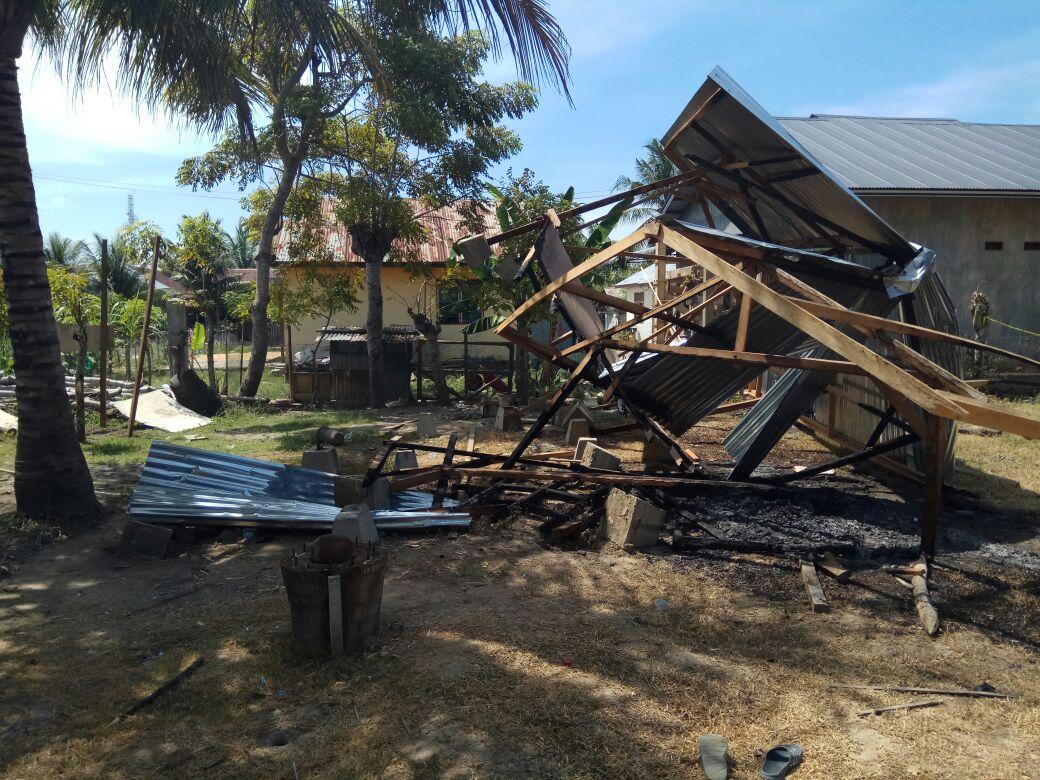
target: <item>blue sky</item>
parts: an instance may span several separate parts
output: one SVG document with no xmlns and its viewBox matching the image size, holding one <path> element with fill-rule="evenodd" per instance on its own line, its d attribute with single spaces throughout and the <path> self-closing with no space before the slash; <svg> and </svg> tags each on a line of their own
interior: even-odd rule
<svg viewBox="0 0 1040 780">
<path fill-rule="evenodd" d="M 538 110 L 514 124 L 526 147 L 508 163 L 517 171 L 527 166 L 560 191 L 572 184 L 586 200 L 607 193 L 620 173 L 631 173 L 631 163 L 647 140 L 664 133 L 714 65 L 722 65 L 772 114 L 849 113 L 872 115 L 944 117 L 986 122 L 1040 123 L 1040 4 L 1034 0 L 999 2 L 836 0 L 809 3 L 678 0 L 549 0 L 572 44 L 575 109 L 553 92 L 545 92 Z M 237 189 L 226 185 L 211 193 L 197 194 L 175 186 L 174 177 L 180 161 L 207 148 L 209 142 L 163 118 L 138 114 L 133 105 L 102 85 L 74 99 L 48 65 L 24 57 L 20 66 L 30 155 L 35 173 L 43 229 L 83 238 L 96 231 L 111 235 L 125 219 L 127 188 L 134 189 L 137 217 L 154 221 L 172 235 L 181 215 L 208 210 L 230 227 L 240 216 Z M 499 81 L 511 77 L 511 64 L 491 63 L 488 76 Z"/>
</svg>

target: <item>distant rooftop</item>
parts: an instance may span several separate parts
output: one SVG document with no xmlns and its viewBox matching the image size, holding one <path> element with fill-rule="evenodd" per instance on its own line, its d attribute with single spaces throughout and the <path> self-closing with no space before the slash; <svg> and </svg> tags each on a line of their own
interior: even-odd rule
<svg viewBox="0 0 1040 780">
<path fill-rule="evenodd" d="M 813 114 L 808 117 L 779 117 L 780 124 L 851 189 L 864 193 L 892 191 L 962 191 L 1016 194 L 1040 193 L 1040 125 L 1021 125 L 974 123 L 942 118 L 903 118 Z"/>
</svg>

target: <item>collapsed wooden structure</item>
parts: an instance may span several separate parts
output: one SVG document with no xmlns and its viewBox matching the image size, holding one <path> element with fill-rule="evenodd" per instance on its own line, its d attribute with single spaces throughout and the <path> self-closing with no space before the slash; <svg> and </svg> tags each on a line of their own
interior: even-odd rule
<svg viewBox="0 0 1040 780">
<path fill-rule="evenodd" d="M 663 147 L 681 173 L 636 193 L 670 192 L 673 197 L 663 214 L 605 249 L 573 262 L 561 235 L 559 216 L 550 212 L 542 221 L 510 231 L 539 230 L 538 240 L 518 273 L 535 275 L 542 288 L 512 312 L 498 328 L 498 334 L 571 375 L 500 468 L 513 468 L 582 380 L 597 386 L 640 424 L 647 436 L 666 441 L 678 470 L 694 473 L 697 458 L 677 438 L 767 372 L 783 372 L 747 413 L 726 443 L 736 462 L 730 479 L 745 482 L 780 438 L 819 395 L 851 375 L 874 384 L 886 407 L 863 407 L 878 418 L 875 431 L 856 453 L 787 478 L 805 479 L 839 465 L 859 462 L 913 445 L 921 454 L 924 490 L 920 545 L 927 555 L 934 555 L 943 473 L 959 421 L 1040 439 L 1040 422 L 994 403 L 959 377 L 959 357 L 953 347 L 988 350 L 1036 365 L 1035 361 L 959 337 L 953 319 L 936 310 L 935 300 L 945 300 L 931 250 L 908 243 L 821 165 L 724 72 L 716 68 L 665 137 Z M 682 292 L 647 308 L 584 286 L 581 278 L 604 264 L 632 257 L 656 263 L 663 281 L 667 267 L 693 269 Z M 546 299 L 554 299 L 570 331 L 552 343 L 536 343 L 515 326 L 522 317 Z M 649 338 L 637 341 L 627 334 L 639 323 L 653 319 L 657 328 Z M 600 312 L 605 307 L 617 308 L 623 320 L 608 329 Z M 489 247 L 507 236 L 486 238 Z"/>
<path fill-rule="evenodd" d="M 538 231 L 529 256 L 505 272 L 532 277 L 540 289 L 505 317 L 496 332 L 521 349 L 569 373 L 507 456 L 476 451 L 473 438 L 461 449 L 454 433 L 444 449 L 392 439 L 371 465 L 368 482 L 382 474 L 393 450 L 405 448 L 443 454 L 439 465 L 388 471 L 392 491 L 436 483 L 433 506 L 456 494 L 473 517 L 517 511 L 542 518 L 541 530 L 553 539 L 597 525 L 607 491 L 618 487 L 681 515 L 687 498 L 709 491 L 775 491 L 842 466 L 909 452 L 923 483 L 919 561 L 891 571 L 913 589 L 915 605 L 929 634 L 939 627 L 926 580 L 936 544 L 943 480 L 960 422 L 1040 439 L 1040 422 L 993 402 L 960 377 L 963 349 L 985 350 L 1035 365 L 1039 362 L 961 337 L 931 251 L 905 240 L 819 163 L 724 72 L 716 68 L 663 140 L 664 150 L 680 170 L 675 176 L 490 236 L 472 236 L 458 246 L 469 264 L 483 264 L 501 241 Z M 532 453 L 528 450 L 584 381 L 601 390 L 601 404 L 614 404 L 635 426 L 671 460 L 651 471 L 634 472 L 583 460 L 577 452 Z M 867 433 L 850 454 L 798 472 L 762 475 L 755 471 L 780 439 L 822 398 L 838 398 L 872 420 Z M 576 228 L 562 222 L 624 198 L 649 198 L 671 194 L 664 212 L 605 249 L 592 251 L 563 242 Z M 588 287 L 582 278 L 606 264 L 636 259 L 656 264 L 658 301 L 647 307 Z M 734 461 L 727 475 L 709 474 L 680 438 L 706 416 L 731 411 L 745 412 L 724 443 Z M 794 551 L 815 611 L 827 609 L 817 571 L 845 582 L 851 571 L 827 553 L 860 551 L 817 547 Z M 568 327 L 565 333 L 545 343 L 529 337 L 522 324 L 536 307 L 550 300 Z M 835 433 L 835 406 L 830 403 L 827 424 L 809 420 L 819 432 Z M 655 327 L 648 338 L 633 338 L 634 327 L 651 319 Z M 770 552 L 768 544 L 743 543 L 748 551 Z M 620 318 L 604 318 L 607 309 L 617 310 Z M 693 521 L 711 535 L 710 523 Z"/>
</svg>

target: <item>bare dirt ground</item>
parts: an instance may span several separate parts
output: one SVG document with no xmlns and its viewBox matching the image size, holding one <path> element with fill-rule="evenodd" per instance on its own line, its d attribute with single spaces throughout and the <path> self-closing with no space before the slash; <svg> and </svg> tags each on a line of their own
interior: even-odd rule
<svg viewBox="0 0 1040 780">
<path fill-rule="evenodd" d="M 392 537 L 380 637 L 363 656 L 332 661 L 298 659 L 290 649 L 288 609 L 277 565 L 280 557 L 308 540 L 296 534 L 225 545 L 214 539 L 182 544 L 164 561 L 121 561 L 113 554 L 136 471 L 131 465 L 108 465 L 95 470 L 111 514 L 99 528 L 18 553 L 9 576 L 0 580 L 0 773 L 6 777 L 390 777 L 701 777 L 696 737 L 712 731 L 729 737 L 734 778 L 758 777 L 757 750 L 792 741 L 805 748 L 805 763 L 795 778 L 1032 778 L 1040 776 L 1040 571 L 1033 567 L 1040 520 L 955 497 L 943 523 L 943 546 L 932 584 L 945 629 L 930 640 L 917 623 L 909 591 L 880 571 L 857 572 L 848 585 L 823 580 L 832 612 L 812 614 L 793 559 L 721 552 L 681 555 L 666 547 L 632 556 L 602 543 L 586 549 L 546 549 L 532 521 L 478 526 L 470 534 Z M 856 711 L 931 697 L 829 688 L 833 683 L 972 688 L 984 682 L 1020 696 L 1012 701 L 948 698 L 938 707 L 859 718 Z M 915 513 L 917 490 L 842 469 L 821 490 L 851 487 L 864 500 L 890 502 L 894 519 L 878 524 L 886 533 L 901 534 L 901 518 Z M 118 712 L 199 656 L 207 661 L 188 681 L 139 713 L 114 724 Z M 772 460 L 774 465 L 809 465 L 829 457 L 810 437 L 792 433 Z M 709 420 L 686 439 L 707 462 L 724 459 L 717 442 L 733 421 Z M 632 467 L 640 452 L 634 438 L 608 441 Z M 481 448 L 503 451 L 511 440 L 487 432 Z M 350 452 L 351 462 L 365 463 L 375 444 Z M 538 443 L 559 448 L 557 433 Z M 459 424 L 443 418 L 444 435 Z"/>
</svg>

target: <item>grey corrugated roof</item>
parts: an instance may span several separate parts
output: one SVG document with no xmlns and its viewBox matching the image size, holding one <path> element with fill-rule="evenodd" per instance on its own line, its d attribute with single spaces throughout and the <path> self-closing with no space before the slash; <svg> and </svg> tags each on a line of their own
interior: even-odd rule
<svg viewBox="0 0 1040 780">
<path fill-rule="evenodd" d="M 965 123 L 952 119 L 931 119 L 820 115 L 780 118 L 781 125 L 849 187 L 856 190 L 950 190 L 1040 192 L 1040 125 L 1012 125 Z"/>
<path fill-rule="evenodd" d="M 661 141 L 667 154 L 682 170 L 704 170 L 707 183 L 725 200 L 715 203 L 744 234 L 779 244 L 798 244 L 808 240 L 820 241 L 819 231 L 806 221 L 807 216 L 851 243 L 900 263 L 910 261 L 917 251 L 862 200 L 790 132 L 773 117 L 723 69 L 716 66 Z M 723 158 L 745 163 L 755 171 L 751 177 L 715 164 Z M 681 216 L 689 206 L 676 197 L 665 211 L 673 216 Z M 725 195 L 738 187 L 744 189 L 753 200 Z"/>
</svg>

